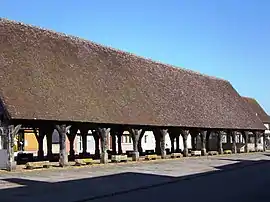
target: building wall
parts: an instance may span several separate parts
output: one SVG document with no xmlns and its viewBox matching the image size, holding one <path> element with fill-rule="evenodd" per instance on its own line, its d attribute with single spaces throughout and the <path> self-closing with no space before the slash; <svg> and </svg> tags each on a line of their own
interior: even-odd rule
<svg viewBox="0 0 270 202">
<path fill-rule="evenodd" d="M 38 142 L 36 138 L 35 134 L 33 130 L 25 130 L 24 139 L 25 137 L 24 150 L 24 151 L 29 152 L 34 151 L 32 152 L 36 152 L 38 149 Z"/>
<path fill-rule="evenodd" d="M 38 142 L 34 133 L 32 130 L 29 130 L 25 131 L 25 140 L 24 151 L 27 153 L 34 153 L 32 154 L 37 155 L 38 149 Z M 52 144 L 52 152 L 55 153 L 59 153 L 60 147 L 59 143 Z M 43 140 L 43 145 L 44 155 L 47 155 L 47 140 L 46 135 Z M 66 135 L 66 151 L 69 152 L 70 150 L 70 144 L 68 139 Z"/>
</svg>

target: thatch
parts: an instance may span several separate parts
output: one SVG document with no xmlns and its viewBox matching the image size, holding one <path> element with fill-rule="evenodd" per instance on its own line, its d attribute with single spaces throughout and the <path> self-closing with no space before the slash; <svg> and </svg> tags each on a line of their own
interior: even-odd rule
<svg viewBox="0 0 270 202">
<path fill-rule="evenodd" d="M 74 37 L 19 23 L 0 19 L 0 34 L 1 38 L 0 51 L 0 87 L 1 97 L 11 118 L 16 119 L 32 119 L 73 121 L 141 125 L 201 127 L 214 128 L 259 129 L 263 129 L 263 125 L 255 115 L 247 111 L 247 107 L 241 97 L 235 90 L 228 81 L 207 76 L 191 71 L 160 63 Z"/>
<path fill-rule="evenodd" d="M 259 117 L 262 122 L 265 123 L 269 123 L 270 125 L 270 119 L 269 115 L 265 112 L 261 105 L 258 103 L 256 99 L 248 97 L 243 97 L 243 98 L 249 105 L 253 111 L 254 114 Z"/>
</svg>

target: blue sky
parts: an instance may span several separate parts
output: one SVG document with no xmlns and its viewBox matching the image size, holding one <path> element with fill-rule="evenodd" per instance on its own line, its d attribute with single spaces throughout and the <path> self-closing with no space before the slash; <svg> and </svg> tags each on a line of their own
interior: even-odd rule
<svg viewBox="0 0 270 202">
<path fill-rule="evenodd" d="M 167 63 L 201 72 L 206 74 L 223 78 L 230 81 L 237 91 L 242 95 L 256 98 L 266 111 L 270 114 L 270 1 L 266 0 L 149 0 L 113 0 L 64 0 L 48 0 L 44 1 L 32 0 L 25 1 L 19 0 L 0 0 L 0 16 L 19 21 L 32 24 L 81 37 L 87 39 Z"/>
</svg>

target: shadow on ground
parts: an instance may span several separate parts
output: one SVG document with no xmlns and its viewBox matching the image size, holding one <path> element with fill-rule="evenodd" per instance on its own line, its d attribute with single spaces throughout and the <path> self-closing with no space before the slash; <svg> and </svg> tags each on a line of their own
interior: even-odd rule
<svg viewBox="0 0 270 202">
<path fill-rule="evenodd" d="M 3 181 L 19 184 L 24 186 L 14 188 L 0 189 L 0 202 L 26 202 L 35 201 L 39 202 L 58 201 L 72 202 L 101 201 L 138 201 L 142 202 L 155 200 L 155 202 L 160 201 L 180 201 L 176 198 L 193 201 L 197 200 L 204 201 L 222 201 L 222 193 L 224 198 L 228 193 L 230 198 L 232 194 L 237 198 L 241 191 L 248 191 L 248 193 L 244 194 L 245 198 L 250 194 L 249 189 L 259 183 L 265 186 L 266 180 L 270 181 L 270 174 L 267 174 L 267 179 L 263 174 L 264 170 L 270 172 L 270 165 L 269 161 L 263 160 L 258 161 L 244 160 L 238 160 L 240 161 L 229 165 L 214 167 L 219 170 L 180 177 L 173 177 L 149 174 L 135 173 L 130 172 L 99 177 L 75 180 L 70 180 L 52 183 L 18 178 L 13 178 L 3 179 Z M 261 201 L 257 198 L 251 201 Z M 221 197 L 216 195 L 221 193 Z M 242 202 L 238 198 L 237 202 Z M 252 179 L 248 178 L 252 175 Z M 232 187 L 236 192 L 232 191 Z M 254 178 L 256 182 L 253 182 Z M 270 187 L 268 187 L 268 192 Z"/>
</svg>

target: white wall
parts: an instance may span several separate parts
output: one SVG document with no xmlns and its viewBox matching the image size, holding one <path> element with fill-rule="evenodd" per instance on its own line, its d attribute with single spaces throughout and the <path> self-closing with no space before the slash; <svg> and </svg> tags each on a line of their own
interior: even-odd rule
<svg viewBox="0 0 270 202">
<path fill-rule="evenodd" d="M 87 152 L 91 154 L 94 154 L 95 152 L 95 141 L 93 136 L 92 135 L 88 135 L 87 138 Z M 77 135 L 75 139 L 74 144 L 76 144 L 75 148 L 74 151 L 75 149 L 75 154 L 77 154 L 82 153 L 83 149 L 82 150 L 83 145 L 82 140 L 82 136 L 78 135 Z"/>
<path fill-rule="evenodd" d="M 7 163 L 8 159 L 7 150 L 5 149 L 0 149 L 0 169 L 5 169 L 7 167 Z"/>
<path fill-rule="evenodd" d="M 155 138 L 153 132 L 151 131 L 146 131 L 143 136 L 141 141 L 142 148 L 144 152 L 147 150 L 155 150 L 156 144 Z M 170 138 L 168 132 L 165 137 L 165 148 L 167 149 L 171 149 L 171 143 Z M 123 152 L 126 150 L 133 150 L 133 147 L 132 143 L 122 143 Z M 180 149 L 184 149 L 183 143 L 183 139 L 182 136 L 180 136 L 179 141 L 179 145 Z M 187 144 L 188 148 L 191 148 L 191 136 L 189 135 L 187 140 Z M 176 149 L 176 138 L 174 143 L 175 147 Z M 127 132 L 123 134 L 127 134 L 129 132 Z"/>
</svg>

